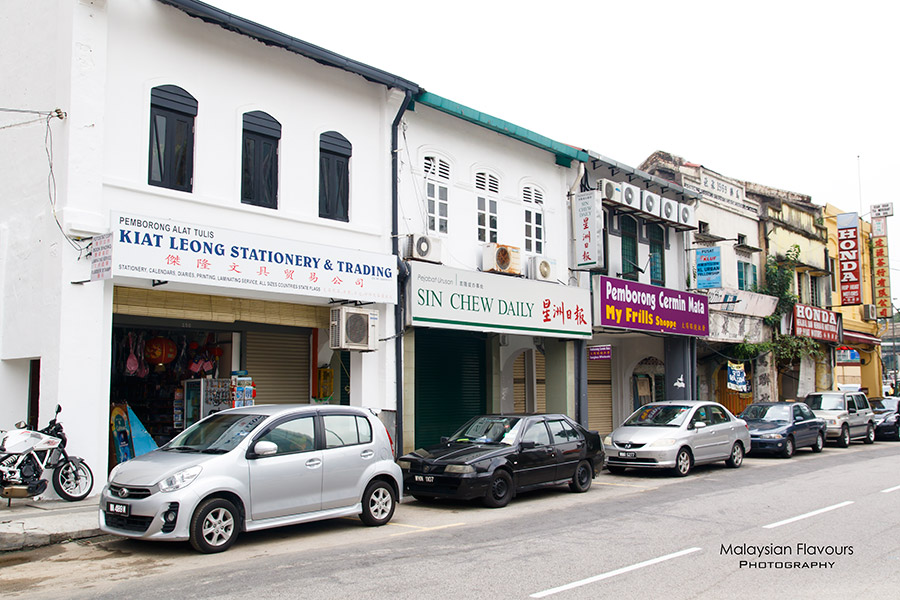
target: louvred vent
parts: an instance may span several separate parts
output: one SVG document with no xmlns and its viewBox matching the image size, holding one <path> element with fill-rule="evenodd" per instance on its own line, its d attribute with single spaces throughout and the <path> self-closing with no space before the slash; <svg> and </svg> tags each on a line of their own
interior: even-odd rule
<svg viewBox="0 0 900 600">
<path fill-rule="evenodd" d="M 425 157 L 424 161 L 425 163 L 425 171 L 427 176 L 450 180 L 450 165 L 445 160 L 434 157 Z"/>
<path fill-rule="evenodd" d="M 476 189 L 486 191 L 495 194 L 499 194 L 499 179 L 494 175 L 482 172 L 476 173 L 475 181 Z"/>
</svg>

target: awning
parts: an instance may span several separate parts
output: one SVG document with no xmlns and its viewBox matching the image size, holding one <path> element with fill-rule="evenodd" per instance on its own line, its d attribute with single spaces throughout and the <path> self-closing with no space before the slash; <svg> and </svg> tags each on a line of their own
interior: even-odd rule
<svg viewBox="0 0 900 600">
<path fill-rule="evenodd" d="M 881 339 L 872 335 L 854 331 L 844 330 L 843 333 L 843 343 L 852 343 L 874 345 L 881 345 Z"/>
</svg>

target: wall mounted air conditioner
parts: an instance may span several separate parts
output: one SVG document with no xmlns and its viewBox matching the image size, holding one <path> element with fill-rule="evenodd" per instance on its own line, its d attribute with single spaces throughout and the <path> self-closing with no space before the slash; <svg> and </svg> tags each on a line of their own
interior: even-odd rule
<svg viewBox="0 0 900 600">
<path fill-rule="evenodd" d="M 863 306 L 863 320 L 868 321 L 877 321 L 877 315 L 876 306 L 873 304 L 867 304 Z"/>
<path fill-rule="evenodd" d="M 408 236 L 408 242 L 405 251 L 405 258 L 419 260 L 436 263 L 441 263 L 441 240 L 436 238 L 423 235 L 417 235 L 413 234 Z"/>
<path fill-rule="evenodd" d="M 483 246 L 482 263 L 482 271 L 508 274 L 513 275 L 521 275 L 522 271 L 520 247 L 491 243 Z"/>
<path fill-rule="evenodd" d="M 665 220 L 676 223 L 678 222 L 678 211 L 679 203 L 674 200 L 666 198 L 661 198 L 661 211 L 660 216 Z"/>
<path fill-rule="evenodd" d="M 679 204 L 677 213 L 678 219 L 678 223 L 687 227 L 696 228 L 697 226 L 697 221 L 694 207 L 687 204 Z"/>
<path fill-rule="evenodd" d="M 556 260 L 541 256 L 531 256 L 529 262 L 529 269 L 528 276 L 532 279 L 542 281 L 557 282 L 556 269 Z"/>
<path fill-rule="evenodd" d="M 330 321 L 329 340 L 331 349 L 366 351 L 371 351 L 377 348 L 377 334 L 378 312 L 349 306 L 332 307 Z"/>
<path fill-rule="evenodd" d="M 607 179 L 599 179 L 597 187 L 602 200 L 621 204 L 622 200 L 622 191 L 621 184 Z"/>
<path fill-rule="evenodd" d="M 625 207 L 635 210 L 642 210 L 641 196 L 639 187 L 624 183 L 619 184 L 622 186 L 622 200 L 621 204 Z"/>
<path fill-rule="evenodd" d="M 648 214 L 657 217 L 661 216 L 661 203 L 662 198 L 658 195 L 642 189 L 642 197 L 643 211 Z"/>
</svg>

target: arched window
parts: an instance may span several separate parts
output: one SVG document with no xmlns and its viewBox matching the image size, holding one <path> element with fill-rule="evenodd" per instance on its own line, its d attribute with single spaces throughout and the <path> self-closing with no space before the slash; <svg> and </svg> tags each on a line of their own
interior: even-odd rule
<svg viewBox="0 0 900 600">
<path fill-rule="evenodd" d="M 349 162 L 352 155 L 352 145 L 346 138 L 336 131 L 324 132 L 320 137 L 319 217 L 346 222 L 349 222 Z"/>
<path fill-rule="evenodd" d="M 543 254 L 544 246 L 544 225 L 543 202 L 543 193 L 541 189 L 533 186 L 525 186 L 522 193 L 522 197 L 525 207 L 524 215 L 525 221 L 525 250 L 528 252 L 534 252 L 538 254 Z"/>
<path fill-rule="evenodd" d="M 475 178 L 477 225 L 477 235 L 480 242 L 497 243 L 498 213 L 499 180 L 495 175 L 485 172 L 477 172 Z"/>
<path fill-rule="evenodd" d="M 188 92 L 174 85 L 155 86 L 151 91 L 149 159 L 148 174 L 148 184 L 186 192 L 192 192 L 194 127 L 194 120 L 198 111 L 198 103 Z"/>
<path fill-rule="evenodd" d="M 254 111 L 243 114 L 241 203 L 273 209 L 277 209 L 278 173 L 278 148 L 281 135 L 281 124 L 265 112 Z"/>
<path fill-rule="evenodd" d="M 637 222 L 633 217 L 626 215 L 621 215 L 619 218 L 621 237 L 621 252 L 622 258 L 621 277 L 636 281 L 638 280 L 637 233 Z"/>
<path fill-rule="evenodd" d="M 654 285 L 665 286 L 665 257 L 664 250 L 665 244 L 663 227 L 656 224 L 648 224 L 648 233 L 650 253 L 650 265 L 651 283 Z"/>
<path fill-rule="evenodd" d="M 424 160 L 426 205 L 427 218 L 427 228 L 430 233 L 448 233 L 449 223 L 449 185 L 451 172 L 449 163 L 444 159 L 433 156 L 426 156 Z"/>
</svg>

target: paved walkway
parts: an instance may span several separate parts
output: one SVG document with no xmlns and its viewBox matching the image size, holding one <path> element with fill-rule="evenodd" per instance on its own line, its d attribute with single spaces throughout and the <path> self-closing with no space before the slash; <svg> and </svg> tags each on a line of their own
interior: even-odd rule
<svg viewBox="0 0 900 600">
<path fill-rule="evenodd" d="M 57 500 L 6 499 L 0 498 L 0 552 L 18 550 L 100 535 L 98 520 L 98 496 L 96 495 L 79 502 L 69 502 Z"/>
</svg>

